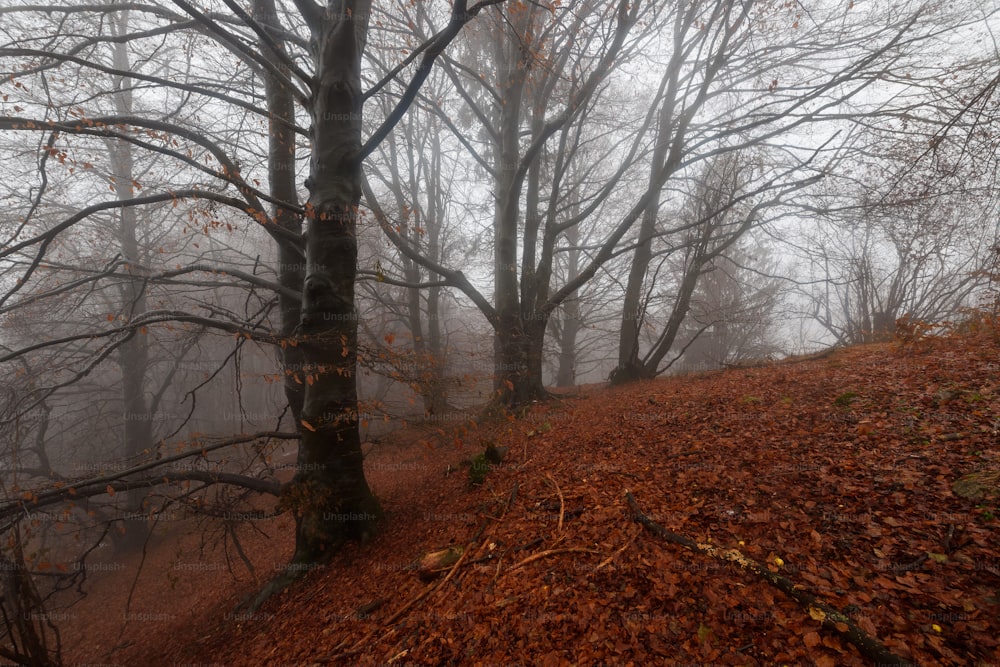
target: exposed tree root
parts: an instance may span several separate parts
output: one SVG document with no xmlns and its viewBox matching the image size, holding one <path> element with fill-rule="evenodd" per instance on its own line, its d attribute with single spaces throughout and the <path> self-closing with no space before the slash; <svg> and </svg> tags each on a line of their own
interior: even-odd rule
<svg viewBox="0 0 1000 667">
<path fill-rule="evenodd" d="M 718 560 L 734 562 L 755 574 L 791 597 L 807 610 L 811 617 L 822 622 L 823 627 L 834 631 L 858 648 L 862 655 L 880 665 L 909 667 L 913 664 L 893 653 L 877 639 L 868 635 L 849 617 L 835 608 L 821 601 L 815 596 L 805 591 L 786 577 L 772 572 L 763 565 L 745 556 L 737 549 L 724 550 L 709 544 L 699 544 L 684 536 L 669 531 L 655 522 L 642 512 L 630 491 L 626 491 L 626 498 L 632 513 L 630 517 L 655 535 L 666 541 L 683 546 L 693 551 L 705 554 Z"/>
<path fill-rule="evenodd" d="M 300 578 L 306 573 L 304 569 L 296 569 L 288 567 L 280 574 L 268 581 L 258 593 L 249 600 L 249 602 L 244 602 L 246 613 L 255 614 L 263 604 L 273 596 L 282 591 Z M 240 605 L 237 609 L 244 606 Z"/>
<path fill-rule="evenodd" d="M 503 520 L 517 496 L 519 485 L 515 483 L 499 517 L 488 517 L 474 537 L 465 547 L 460 558 L 450 568 L 445 577 L 430 585 L 407 602 L 387 619 L 379 623 L 359 640 L 349 647 L 347 639 L 339 645 L 328 655 L 316 661 L 321 664 L 339 663 L 358 654 L 370 645 L 372 638 L 381 630 L 394 624 L 419 603 L 433 593 L 439 590 L 459 572 L 473 548 L 480 540 L 488 527 L 494 527 Z M 476 554 L 480 554 L 488 540 L 488 536 Z M 467 562 L 476 562 L 474 558 Z"/>
</svg>

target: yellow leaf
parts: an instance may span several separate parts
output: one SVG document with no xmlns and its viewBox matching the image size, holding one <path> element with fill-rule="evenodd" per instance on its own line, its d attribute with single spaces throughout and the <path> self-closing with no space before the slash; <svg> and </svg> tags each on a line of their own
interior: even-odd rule
<svg viewBox="0 0 1000 667">
<path fill-rule="evenodd" d="M 302 425 L 307 429 L 312 432 L 316 432 L 316 428 L 310 424 L 310 423 L 303 419 L 301 420 L 300 420 Z"/>
<path fill-rule="evenodd" d="M 826 619 L 826 613 L 820 609 L 812 606 L 810 606 L 808 610 L 810 617 L 814 620 L 822 622 Z"/>
</svg>

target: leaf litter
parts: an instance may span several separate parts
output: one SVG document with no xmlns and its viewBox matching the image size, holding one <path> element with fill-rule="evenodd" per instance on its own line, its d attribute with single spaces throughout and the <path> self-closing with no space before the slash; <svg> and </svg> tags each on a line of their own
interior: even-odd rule
<svg viewBox="0 0 1000 667">
<path fill-rule="evenodd" d="M 232 606 L 253 584 L 221 586 L 217 604 L 180 615 L 177 625 L 115 654 L 129 664 L 208 663 L 239 665 L 401 664 L 640 665 L 673 662 L 744 665 L 797 664 L 836 665 L 867 664 L 864 656 L 831 625 L 841 615 L 892 653 L 915 664 L 968 665 L 996 663 L 1000 657 L 1000 499 L 989 494 L 969 499 L 952 492 L 954 482 L 974 472 L 986 478 L 1000 467 L 1000 346 L 994 331 L 971 335 L 849 348 L 820 357 L 611 387 L 586 387 L 567 392 L 515 419 L 454 429 L 407 429 L 397 432 L 395 445 L 374 451 L 371 481 L 388 514 L 382 533 L 369 544 L 352 546 L 268 602 L 252 620 L 232 615 Z M 485 442 L 507 448 L 503 462 L 492 465 L 481 486 L 471 488 L 458 462 L 482 451 Z M 658 539 L 634 521 L 625 493 L 631 492 L 650 520 L 722 559 Z M 451 548 L 462 555 L 431 581 L 417 576 L 416 566 L 425 554 Z M 741 558 L 787 579 L 817 602 L 803 606 L 753 572 Z M 243 546 L 248 552 L 292 548 L 289 530 L 266 538 L 247 532 Z M 158 604 L 188 609 L 185 600 L 166 596 Z M 389 463 L 405 459 L 417 463 L 392 468 Z"/>
</svg>

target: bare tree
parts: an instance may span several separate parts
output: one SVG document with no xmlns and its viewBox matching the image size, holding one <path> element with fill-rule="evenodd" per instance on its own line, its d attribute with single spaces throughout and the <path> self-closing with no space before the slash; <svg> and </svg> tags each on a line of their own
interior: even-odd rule
<svg viewBox="0 0 1000 667">
<path fill-rule="evenodd" d="M 631 330 L 636 337 L 626 349 L 631 356 L 611 375 L 614 382 L 654 377 L 665 370 L 683 353 L 683 349 L 665 364 L 689 316 L 695 296 L 705 277 L 723 268 L 727 253 L 736 248 L 741 238 L 765 220 L 764 214 L 782 200 L 783 192 L 763 198 L 761 193 L 771 189 L 770 181 L 761 187 L 752 188 L 758 166 L 755 161 L 737 153 L 723 153 L 707 166 L 702 176 L 696 180 L 688 204 L 680 214 L 677 227 L 684 232 L 670 236 L 676 245 L 667 247 L 660 255 L 659 266 L 673 264 L 676 281 L 668 297 L 662 322 L 652 328 L 654 335 L 645 346 L 640 346 L 639 333 L 652 319 L 651 305 L 652 289 L 647 299 L 638 301 L 637 311 L 629 316 L 638 322 Z M 687 336 L 687 343 L 695 339 L 705 331 L 721 323 L 712 318 L 704 321 L 696 331 Z M 795 190 L 815 179 L 811 178 L 785 185 L 788 190 Z"/>
<path fill-rule="evenodd" d="M 716 258 L 702 273 L 690 303 L 688 315 L 675 342 L 675 348 L 685 350 L 679 364 L 686 369 L 718 368 L 743 362 L 764 359 L 781 352 L 774 336 L 776 310 L 780 302 L 784 286 L 783 281 L 776 276 L 778 267 L 769 258 L 765 247 L 745 237 L 725 253 Z"/>
<path fill-rule="evenodd" d="M 192 220 L 214 226 L 220 210 L 233 211 L 256 224 L 277 250 L 277 282 L 260 277 L 256 261 L 251 272 L 217 265 L 138 269 L 139 257 L 125 257 L 133 315 L 109 326 L 17 347 L 2 357 L 9 361 L 60 346 L 104 343 L 94 354 L 129 348 L 126 341 L 154 327 L 199 326 L 283 350 L 287 401 L 301 436 L 295 479 L 282 491 L 281 506 L 296 515 L 296 552 L 278 587 L 304 571 L 296 565 L 329 557 L 344 540 L 367 538 L 381 511 L 364 478 L 357 417 L 357 314 L 355 308 L 358 210 L 363 160 L 379 145 L 411 105 L 438 56 L 475 15 L 503 0 L 454 3 L 445 26 L 366 93 L 361 69 L 369 30 L 371 2 L 298 0 L 291 4 L 256 0 L 250 10 L 232 1 L 204 10 L 181 0 L 171 6 L 139 3 L 55 7 L 13 6 L 0 9 L 6 20 L 0 52 L 9 95 L 0 122 L 0 132 L 34 135 L 44 148 L 29 192 L 19 198 L 19 219 L 0 255 L 17 281 L 5 283 L 0 305 L 26 305 L 27 286 L 34 285 L 63 238 L 84 229 L 86 221 L 106 211 L 120 211 L 125 228 L 158 203 L 180 208 Z M 142 301 L 142 286 L 159 279 L 195 287 L 203 282 L 189 274 L 213 270 L 248 289 L 268 288 L 277 296 L 279 323 L 272 327 L 266 306 L 257 317 L 242 317 L 209 303 L 203 312 L 152 308 Z M 361 113 L 364 99 L 386 88 L 411 63 L 419 63 L 384 119 L 365 139 Z M 119 149 L 114 198 L 103 197 L 88 150 L 96 139 Z M 160 159 L 158 173 L 124 183 L 129 157 L 121 148 Z M 171 476 L 273 491 L 275 487 L 238 476 L 191 471 Z M 99 88 L 88 95 L 49 87 L 49 79 L 68 75 Z M 298 198 L 299 144 L 308 139 L 311 151 L 304 203 Z M 167 101 L 167 113 L 128 108 L 140 91 Z M 130 63 L 102 58 L 108 46 L 123 45 L 145 57 Z M 187 67 L 155 57 L 167 44 L 191 52 Z M 156 477 L 114 480 L 109 488 L 130 491 L 155 483 Z M 117 94 L 121 104 L 110 112 L 92 101 Z M 40 216 L 57 200 L 67 203 L 55 221 Z M 108 273 L 93 273 L 86 282 L 97 290 Z M 129 447 L 147 438 L 148 433 L 129 433 Z M 145 395 L 139 384 L 127 390 L 131 401 Z M 111 19 L 116 30 L 94 30 Z M 218 125 L 207 126 L 204 118 L 219 118 Z M 138 371 L 129 380 L 142 383 Z"/>
<path fill-rule="evenodd" d="M 819 241 L 802 247 L 807 251 L 811 274 L 824 282 L 802 288 L 812 304 L 811 315 L 839 344 L 857 344 L 892 338 L 898 320 L 903 318 L 932 324 L 955 318 L 964 308 L 972 305 L 972 297 L 985 283 L 986 278 L 982 271 L 990 244 L 995 241 L 996 233 L 982 227 L 990 215 L 969 196 L 950 201 L 937 196 L 902 202 L 883 199 L 874 203 L 861 194 L 861 200 L 830 212 L 831 223 Z"/>
<path fill-rule="evenodd" d="M 859 13 L 854 6 L 791 8 L 792 15 L 744 3 L 739 13 L 725 2 L 711 8 L 695 4 L 676 18 L 675 35 L 700 40 L 705 23 L 724 35 L 713 42 L 726 47 L 704 52 L 703 64 L 688 70 L 689 52 L 680 38 L 673 42 L 673 58 L 659 113 L 657 141 L 650 173 L 648 201 L 636 242 L 623 310 L 618 367 L 613 375 L 616 381 L 655 375 L 683 320 L 701 265 L 695 260 L 691 265 L 695 272 L 680 284 L 675 307 L 681 310 L 669 318 L 650 354 L 640 352 L 638 332 L 642 321 L 642 295 L 652 290 L 650 271 L 659 238 L 665 251 L 675 248 L 691 254 L 690 243 L 676 241 L 684 226 L 670 229 L 661 224 L 660 192 L 671 174 L 684 179 L 686 166 L 724 154 L 759 146 L 778 169 L 749 188 L 764 198 L 758 206 L 774 207 L 814 180 L 809 176 L 825 174 L 836 160 L 810 164 L 810 150 L 814 161 L 827 154 L 835 156 L 853 142 L 858 134 L 845 131 L 851 123 L 864 124 L 877 117 L 892 117 L 911 108 L 924 89 L 912 85 L 918 81 L 928 85 L 939 73 L 936 62 L 928 62 L 921 50 L 966 21 L 962 13 L 933 17 L 921 4 L 909 3 L 884 11 L 874 5 Z M 877 95 L 871 104 L 859 101 L 868 90 L 898 83 L 909 92 L 886 101 Z M 836 66 L 825 65 L 820 77 L 814 64 L 822 58 Z M 805 140 L 806 135 L 826 137 L 825 143 Z M 757 31 L 766 28 L 770 36 L 756 40 Z M 787 35 L 786 41 L 770 42 L 778 35 Z M 763 222 L 758 220 L 746 226 L 742 233 Z M 755 48 L 766 43 L 775 44 L 774 48 Z"/>
</svg>

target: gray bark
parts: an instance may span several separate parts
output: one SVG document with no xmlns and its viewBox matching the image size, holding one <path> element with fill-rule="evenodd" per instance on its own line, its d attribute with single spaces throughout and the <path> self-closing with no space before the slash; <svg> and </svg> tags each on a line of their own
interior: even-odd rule
<svg viewBox="0 0 1000 667">
<path fill-rule="evenodd" d="M 130 462 L 153 445 L 152 418 L 145 391 L 149 359 L 148 341 L 143 332 L 135 333 L 117 350 L 121 371 L 124 430 L 123 435 L 124 458 Z M 118 234 L 121 253 L 126 263 L 124 269 L 130 276 L 121 286 L 122 314 L 129 320 L 147 311 L 145 285 L 140 268 L 146 264 L 141 257 L 137 234 L 138 221 L 136 207 L 124 206 L 120 210 Z M 107 140 L 116 196 L 121 201 L 128 201 L 134 197 L 134 172 L 131 143 L 119 140 Z M 148 534 L 148 524 L 138 521 L 127 521 L 122 524 L 123 532 L 113 533 L 122 537 L 116 544 L 121 548 L 133 548 L 142 544 Z M 129 116 L 132 112 L 131 81 L 121 76 L 115 76 L 114 81 L 115 93 L 112 97 L 118 114 Z M 130 490 L 125 495 L 123 512 L 133 515 L 141 512 L 144 490 Z M 113 47 L 113 64 L 118 71 L 129 71 L 130 65 L 126 43 L 116 43 Z M 122 11 L 111 18 L 111 28 L 118 36 L 128 31 L 128 11 Z"/>
</svg>

